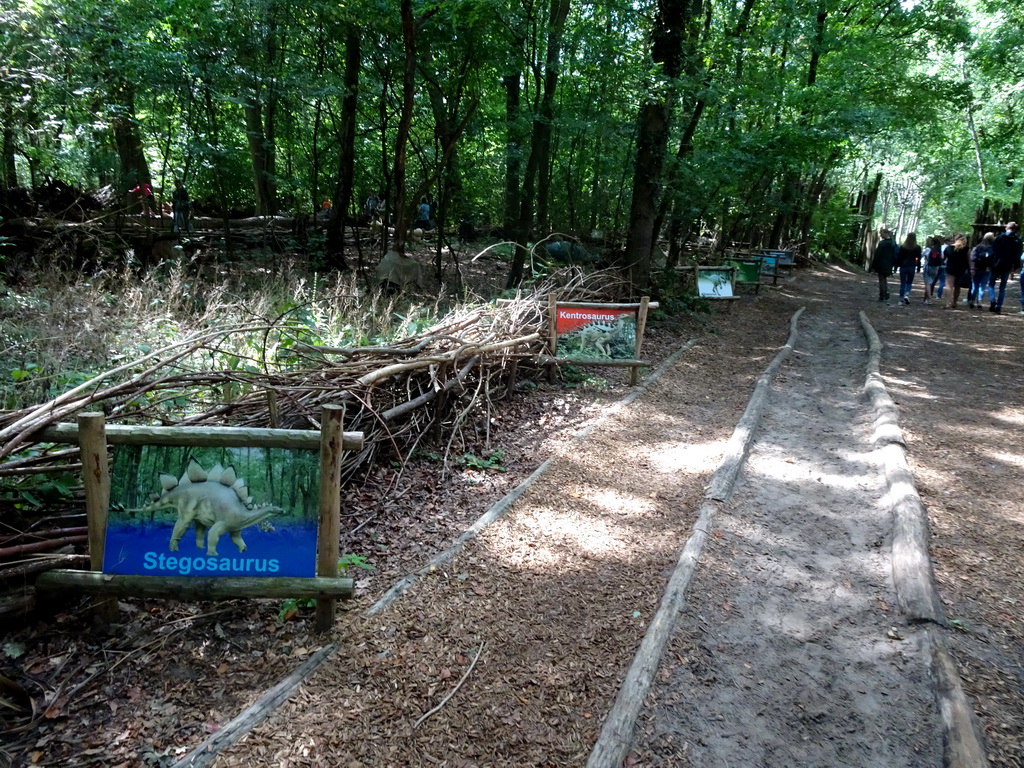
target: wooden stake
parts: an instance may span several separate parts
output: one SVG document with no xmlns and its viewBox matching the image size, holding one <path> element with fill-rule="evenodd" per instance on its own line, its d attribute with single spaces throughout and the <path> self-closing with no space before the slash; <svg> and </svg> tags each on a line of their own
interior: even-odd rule
<svg viewBox="0 0 1024 768">
<path fill-rule="evenodd" d="M 334 405 L 325 405 L 322 412 L 321 424 L 320 515 L 317 545 L 317 576 L 323 578 L 337 578 L 338 572 L 340 522 L 340 498 L 344 406 Z M 336 608 L 336 599 L 321 599 L 316 602 L 315 630 L 322 633 L 328 631 L 334 624 Z"/>
<path fill-rule="evenodd" d="M 110 485 L 104 415 L 100 413 L 83 413 L 78 418 L 78 434 L 83 473 L 88 529 L 88 539 L 91 571 L 102 572 L 110 491 Z M 93 603 L 94 616 L 104 624 L 116 623 L 118 619 L 117 601 L 109 599 L 98 599 Z"/>
<path fill-rule="evenodd" d="M 649 296 L 643 296 L 641 300 L 637 315 L 636 326 L 634 358 L 640 359 L 640 355 L 646 323 L 649 305 L 650 305 Z M 630 386 L 637 385 L 639 366 L 632 366 L 630 374 Z"/>
<path fill-rule="evenodd" d="M 551 357 L 557 356 L 557 297 L 555 293 L 551 293 L 547 295 L 548 301 L 548 345 Z M 555 367 L 552 365 L 548 365 L 548 378 L 549 382 L 553 383 L 555 379 Z"/>
</svg>

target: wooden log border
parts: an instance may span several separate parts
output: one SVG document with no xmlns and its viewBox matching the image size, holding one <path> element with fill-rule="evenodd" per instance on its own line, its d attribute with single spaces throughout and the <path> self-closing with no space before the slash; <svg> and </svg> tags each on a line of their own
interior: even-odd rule
<svg viewBox="0 0 1024 768">
<path fill-rule="evenodd" d="M 216 427 L 154 427 L 105 424 L 103 413 L 82 413 L 77 424 L 57 424 L 41 432 L 43 439 L 53 442 L 79 442 L 82 459 L 88 524 L 90 572 L 55 570 L 36 578 L 37 590 L 78 590 L 106 596 L 94 603 L 95 617 L 107 626 L 117 621 L 117 602 L 108 596 L 134 596 L 173 599 L 228 599 L 242 597 L 317 597 L 315 630 L 323 634 L 334 624 L 337 598 L 350 599 L 353 594 L 351 579 L 337 579 L 340 520 L 340 468 L 344 450 L 362 450 L 363 433 L 343 433 L 344 406 L 327 404 L 323 407 L 321 431 Z M 117 576 L 102 573 L 110 489 L 107 449 L 110 444 L 280 448 L 318 450 L 321 458 L 320 489 L 320 515 L 318 528 L 316 578 L 310 579 L 283 577 L 254 578 L 236 577 L 217 579 L 211 577 Z"/>
<path fill-rule="evenodd" d="M 790 320 L 790 334 L 786 344 L 777 354 L 757 383 L 753 394 L 734 431 L 726 452 L 709 485 L 708 500 L 703 503 L 659 605 L 606 719 L 585 768 L 621 768 L 632 744 L 635 724 L 659 667 L 684 599 L 685 592 L 692 577 L 719 504 L 729 498 L 754 436 L 772 380 L 784 361 L 791 353 L 797 337 L 797 321 L 805 308 L 800 308 Z"/>
<path fill-rule="evenodd" d="M 293 598 L 313 598 L 319 600 L 350 599 L 354 593 L 353 580 L 349 578 L 299 577 L 204 577 L 120 575 L 91 571 L 54 569 L 40 574 L 36 581 L 36 589 L 48 592 L 69 592 L 74 591 L 107 596 L 186 600 L 223 600 L 255 596 L 280 599 Z"/>
<path fill-rule="evenodd" d="M 865 313 L 861 312 L 859 317 L 868 345 L 868 363 L 864 389 L 875 411 L 875 429 L 872 442 L 882 453 L 894 523 L 892 550 L 893 576 L 901 609 L 911 623 L 925 624 L 936 697 L 944 732 L 945 752 L 944 763 L 951 768 L 975 768 L 988 765 L 982 729 L 972 704 L 963 689 L 957 667 L 948 650 L 945 632 L 948 626 L 935 583 L 934 573 L 929 553 L 929 531 L 927 510 L 917 491 L 912 471 L 906 456 L 906 447 L 898 422 L 898 408 L 888 393 L 880 372 L 882 344 Z"/>
</svg>

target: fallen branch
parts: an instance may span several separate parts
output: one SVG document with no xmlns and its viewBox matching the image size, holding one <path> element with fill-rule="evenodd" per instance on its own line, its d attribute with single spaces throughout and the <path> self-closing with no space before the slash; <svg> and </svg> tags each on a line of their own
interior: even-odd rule
<svg viewBox="0 0 1024 768">
<path fill-rule="evenodd" d="M 61 568 L 88 568 L 90 561 L 89 555 L 70 554 L 68 555 L 46 556 L 33 559 L 27 562 L 16 565 L 0 567 L 0 581 L 21 577 L 38 572 Z"/>
<path fill-rule="evenodd" d="M 481 644 L 471 664 L 465 673 L 450 693 L 442 699 L 440 703 L 417 720 L 413 727 L 415 731 L 424 721 L 442 709 L 451 698 L 452 698 L 472 672 L 485 646 L 486 640 Z"/>
<path fill-rule="evenodd" d="M 88 532 L 88 526 L 77 526 L 44 530 L 26 531 L 21 531 L 11 534 L 6 534 L 0 537 L 0 544 L 7 545 L 14 541 L 21 539 L 46 540 L 66 536 L 82 535 Z"/>
<path fill-rule="evenodd" d="M 28 554 L 53 551 L 69 545 L 84 543 L 88 540 L 88 535 L 75 535 L 26 544 L 0 548 L 0 558 L 9 558 L 16 557 Z"/>
</svg>

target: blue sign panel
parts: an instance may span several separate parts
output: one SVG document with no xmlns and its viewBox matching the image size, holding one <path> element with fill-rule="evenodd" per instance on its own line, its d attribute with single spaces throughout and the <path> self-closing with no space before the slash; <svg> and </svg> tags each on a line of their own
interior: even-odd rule
<svg viewBox="0 0 1024 768">
<path fill-rule="evenodd" d="M 118 449 L 111 470 L 111 506 L 108 517 L 103 571 L 112 574 L 179 576 L 315 576 L 319 480 L 319 455 L 314 451 L 252 448 L 192 448 L 161 446 L 125 446 Z"/>
</svg>

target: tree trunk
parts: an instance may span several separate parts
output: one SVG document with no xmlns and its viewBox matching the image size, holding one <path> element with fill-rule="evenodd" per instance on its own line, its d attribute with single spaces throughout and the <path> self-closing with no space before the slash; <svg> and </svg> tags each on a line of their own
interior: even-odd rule
<svg viewBox="0 0 1024 768">
<path fill-rule="evenodd" d="M 115 146 L 118 154 L 121 171 L 122 194 L 127 195 L 127 190 L 140 184 L 151 182 L 150 173 L 137 127 L 134 104 L 134 90 L 130 85 L 124 84 L 115 91 L 115 97 L 122 108 L 116 114 L 112 122 L 112 128 Z M 143 206 L 141 197 L 128 195 L 126 208 L 131 211 L 141 211 Z"/>
<path fill-rule="evenodd" d="M 264 128 L 263 108 L 256 98 L 244 107 L 245 119 L 255 196 L 255 215 L 271 215 L 276 212 L 276 194 L 272 178 L 274 170 L 274 148 Z"/>
<path fill-rule="evenodd" d="M 342 99 L 341 122 L 337 138 L 339 150 L 337 178 L 330 218 L 328 223 L 326 243 L 327 259 L 333 267 L 347 271 L 348 266 L 344 256 L 343 232 L 346 213 L 349 209 L 353 197 L 356 120 L 356 114 L 361 58 L 361 37 L 358 25 L 353 23 L 348 26 L 346 33 L 345 66 L 344 74 L 345 92 Z"/>
<path fill-rule="evenodd" d="M 520 284 L 524 276 L 524 268 L 527 248 L 533 229 L 538 177 L 543 177 L 545 169 L 550 162 L 550 146 L 551 128 L 554 112 L 554 96 L 557 85 L 561 47 L 564 26 L 570 7 L 570 0 L 551 0 L 544 76 L 541 100 L 534 118 L 530 152 L 524 176 L 516 235 L 516 240 L 519 245 L 513 258 L 507 283 L 507 288 L 514 288 Z M 546 203 L 542 206 L 537 204 L 537 210 L 546 210 Z"/>
<path fill-rule="evenodd" d="M 400 254 L 405 254 L 405 232 L 407 228 L 408 214 L 406 210 L 406 174 L 407 151 L 412 119 L 415 83 L 416 49 L 415 23 L 411 0 L 401 0 L 401 15 L 405 56 L 405 62 L 403 74 L 403 95 L 401 113 L 396 136 L 393 177 L 394 187 L 394 234 L 390 247 Z"/>
<path fill-rule="evenodd" d="M 2 154 L 2 166 L 0 166 L 0 183 L 7 188 L 13 188 L 18 186 L 15 160 L 16 146 L 12 111 L 10 105 L 6 105 L 4 112 L 4 125 L 2 133 L 2 146 L 0 150 Z"/>
<path fill-rule="evenodd" d="M 628 236 L 624 258 L 631 282 L 638 293 L 650 291 L 652 255 L 652 249 L 656 236 L 654 229 L 658 201 L 665 163 L 671 116 L 669 96 L 657 87 L 653 87 L 649 99 L 639 109 L 637 148 Z M 661 65 L 664 82 L 671 92 L 671 83 L 682 73 L 683 59 L 683 43 L 687 36 L 690 24 L 701 12 L 702 0 L 658 0 L 655 22 L 651 34 L 651 50 L 653 62 Z"/>
<path fill-rule="evenodd" d="M 503 77 L 503 85 L 506 91 L 505 108 L 506 134 L 506 149 L 504 234 L 506 238 L 514 237 L 519 208 L 519 190 L 522 159 L 522 138 L 518 123 L 521 97 L 521 81 L 520 72 Z"/>
<path fill-rule="evenodd" d="M 244 106 L 246 129 L 252 169 L 255 198 L 255 215 L 273 215 L 277 212 L 276 165 L 276 117 L 277 95 L 274 85 L 265 86 L 258 77 L 254 83 L 251 101 Z M 271 16 L 266 21 L 267 25 L 265 71 L 274 76 L 274 69 L 279 63 L 278 51 L 279 45 L 276 20 Z"/>
</svg>

